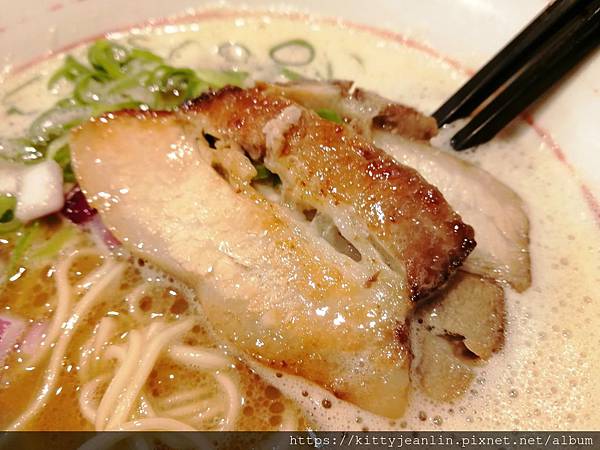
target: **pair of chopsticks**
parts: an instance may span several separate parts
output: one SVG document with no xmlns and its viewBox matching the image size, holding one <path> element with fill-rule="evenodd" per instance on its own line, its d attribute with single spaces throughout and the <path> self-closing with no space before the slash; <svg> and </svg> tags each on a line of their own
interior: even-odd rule
<svg viewBox="0 0 600 450">
<path fill-rule="evenodd" d="M 456 133 L 450 141 L 454 150 L 463 150 L 486 142 L 495 136 L 500 130 L 538 98 L 589 53 L 600 44 L 600 0 L 555 0 L 505 47 L 432 115 L 440 127 L 457 119 L 465 117 L 484 105 L 465 127 Z"/>
</svg>

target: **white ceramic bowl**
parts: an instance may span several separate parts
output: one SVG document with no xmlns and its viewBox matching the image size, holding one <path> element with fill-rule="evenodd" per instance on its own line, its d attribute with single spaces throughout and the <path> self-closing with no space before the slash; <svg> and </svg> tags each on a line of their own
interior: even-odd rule
<svg viewBox="0 0 600 450">
<path fill-rule="evenodd" d="M 292 10 L 342 19 L 400 33 L 431 48 L 445 57 L 453 59 L 468 70 L 475 70 L 547 4 L 547 0 L 457 0 L 450 3 L 444 0 L 372 0 L 367 6 L 363 0 L 289 0 L 280 2 L 267 0 L 237 1 L 216 4 L 199 0 L 143 0 L 23 0 L 14 3 L 4 0 L 0 20 L 0 65 L 5 71 L 16 68 L 50 52 L 56 51 L 90 37 L 160 18 L 189 13 L 199 8 L 260 9 Z M 590 58 L 532 110 L 538 130 L 558 155 L 564 154 L 564 158 L 588 190 L 590 208 L 599 207 L 594 200 L 600 198 L 600 130 L 597 123 L 600 112 L 600 53 Z M 600 211 L 595 212 L 600 221 Z"/>
</svg>

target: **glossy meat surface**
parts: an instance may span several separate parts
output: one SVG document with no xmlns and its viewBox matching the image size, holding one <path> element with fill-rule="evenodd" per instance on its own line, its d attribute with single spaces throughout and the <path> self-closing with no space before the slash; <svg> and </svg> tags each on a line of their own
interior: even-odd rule
<svg viewBox="0 0 600 450">
<path fill-rule="evenodd" d="M 257 89 L 244 90 L 231 88 L 201 97 L 184 112 L 190 122 L 200 121 L 209 128 L 211 134 L 237 142 L 255 159 L 264 158 L 265 165 L 282 179 L 285 196 L 302 207 L 313 208 L 331 217 L 346 238 L 360 249 L 366 241 L 372 244 L 394 270 L 406 273 L 413 299 L 425 298 L 445 282 L 475 246 L 473 231 L 448 204 L 437 188 L 428 183 L 413 169 L 398 163 L 384 152 L 356 133 L 352 128 L 322 119 L 315 113 L 284 98 L 264 93 Z"/>
<path fill-rule="evenodd" d="M 398 104 L 375 93 L 358 88 L 345 81 L 321 82 L 307 80 L 283 85 L 262 84 L 262 89 L 266 92 L 283 96 L 315 110 L 326 108 L 337 112 L 350 127 L 382 149 L 400 163 L 415 169 L 430 183 L 436 186 L 448 202 L 475 231 L 477 246 L 463 264 L 464 270 L 503 282 L 507 282 L 518 291 L 524 291 L 531 284 L 529 247 L 529 223 L 523 202 L 514 191 L 486 171 L 450 152 L 434 148 L 427 141 L 438 132 L 434 119 L 406 106 Z"/>
<path fill-rule="evenodd" d="M 401 417 L 408 399 L 410 354 L 408 349 L 406 320 L 412 308 L 404 279 L 380 261 L 365 258 L 359 263 L 338 252 L 324 240 L 310 232 L 308 224 L 295 218 L 286 208 L 267 201 L 240 176 L 232 185 L 227 168 L 215 171 L 215 151 L 198 134 L 189 134 L 190 124 L 174 115 L 124 112 L 89 122 L 73 133 L 70 141 L 77 178 L 90 202 L 119 240 L 133 253 L 149 259 L 196 289 L 201 308 L 217 336 L 242 354 L 268 366 L 302 376 L 326 388 L 337 396 L 372 412 L 390 417 Z M 225 146 L 222 141 L 218 149 L 235 153 L 238 145 Z"/>
</svg>

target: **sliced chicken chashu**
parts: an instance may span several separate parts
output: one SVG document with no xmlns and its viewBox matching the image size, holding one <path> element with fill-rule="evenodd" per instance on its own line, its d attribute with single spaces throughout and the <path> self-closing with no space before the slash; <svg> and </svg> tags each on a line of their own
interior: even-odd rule
<svg viewBox="0 0 600 450">
<path fill-rule="evenodd" d="M 424 143 L 411 141 L 398 135 L 380 131 L 373 132 L 374 142 L 400 162 L 416 169 L 429 181 L 439 186 L 448 201 L 474 228 L 478 245 L 463 265 L 463 270 L 507 282 L 520 292 L 528 288 L 531 282 L 528 232 L 529 224 L 522 202 L 518 195 L 487 172 L 468 162 Z"/>
<path fill-rule="evenodd" d="M 475 246 L 472 228 L 464 223 L 458 214 L 453 211 L 437 188 L 428 183 L 414 170 L 398 163 L 384 152 L 346 126 L 321 119 L 316 113 L 282 97 L 263 93 L 258 89 L 229 88 L 202 97 L 188 108 L 184 115 L 189 122 L 217 137 L 235 141 L 248 152 L 253 159 L 264 159 L 264 164 L 281 178 L 285 197 L 300 207 L 313 208 L 332 219 L 344 237 L 360 251 L 369 253 L 369 248 L 373 246 L 396 272 L 406 272 L 412 300 L 425 297 L 444 283 Z"/>
<path fill-rule="evenodd" d="M 438 134 L 437 122 L 431 117 L 424 115 L 413 108 L 393 102 L 377 94 L 354 86 L 352 81 L 338 80 L 327 82 L 308 80 L 303 80 L 285 84 L 278 84 L 258 83 L 258 87 L 265 92 L 275 95 L 286 97 L 312 110 L 329 109 L 335 111 L 358 132 L 366 137 L 370 137 L 372 127 L 386 130 L 414 140 L 426 141 Z"/>
<path fill-rule="evenodd" d="M 493 281 L 474 275 L 459 271 L 442 291 L 428 302 L 419 305 L 411 323 L 411 348 L 414 358 L 412 364 L 413 381 L 429 397 L 440 402 L 453 400 L 461 396 L 468 388 L 474 376 L 474 367 L 489 359 L 504 344 L 504 329 L 505 323 L 503 290 Z"/>
<path fill-rule="evenodd" d="M 405 279 L 375 257 L 356 261 L 338 252 L 324 240 L 311 234 L 308 223 L 297 220 L 285 207 L 269 202 L 244 181 L 256 174 L 235 142 L 228 145 L 222 140 L 214 150 L 197 134 L 191 134 L 188 120 L 168 113 L 131 113 L 123 112 L 89 122 L 73 133 L 70 142 L 75 173 L 88 199 L 114 234 L 133 252 L 151 260 L 196 289 L 200 304 L 213 330 L 222 339 L 247 356 L 276 369 L 300 375 L 328 389 L 337 396 L 374 413 L 390 417 L 401 417 L 407 403 L 410 358 L 407 342 L 406 319 L 412 307 Z M 235 173 L 236 183 L 225 180 Z"/>
<path fill-rule="evenodd" d="M 329 108 L 337 112 L 349 125 L 368 138 L 399 162 L 415 169 L 429 182 L 438 188 L 452 207 L 460 214 L 464 221 L 473 226 L 478 245 L 464 263 L 463 269 L 483 276 L 510 283 L 518 292 L 527 289 L 531 283 L 528 244 L 529 223 L 521 199 L 508 187 L 484 170 L 445 151 L 436 149 L 426 142 L 437 133 L 435 120 L 411 108 L 390 101 L 378 95 L 358 88 L 352 89 L 352 82 L 329 82 L 302 81 L 285 85 L 262 85 L 262 89 L 267 92 L 284 96 L 313 109 Z"/>
</svg>

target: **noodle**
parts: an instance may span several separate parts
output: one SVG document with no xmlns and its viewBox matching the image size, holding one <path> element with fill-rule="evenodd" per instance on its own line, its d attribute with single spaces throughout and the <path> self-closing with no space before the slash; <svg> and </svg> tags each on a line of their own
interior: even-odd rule
<svg viewBox="0 0 600 450">
<path fill-rule="evenodd" d="M 210 402 L 207 400 L 197 402 L 190 404 L 170 409 L 166 412 L 169 416 L 176 417 L 184 417 L 192 415 L 201 411 L 209 409 Z M 202 419 L 202 414 L 197 415 Z"/>
<path fill-rule="evenodd" d="M 216 379 L 225 391 L 228 397 L 228 406 L 224 429 L 228 431 L 232 429 L 239 414 L 241 403 L 240 399 L 242 398 L 238 388 L 232 379 L 228 376 L 222 373 L 214 374 Z"/>
<path fill-rule="evenodd" d="M 115 320 L 109 317 L 104 317 L 96 327 L 91 337 L 82 350 L 79 366 L 79 375 L 86 379 L 90 369 L 90 358 L 97 360 L 100 354 L 100 350 L 107 344 L 110 337 L 114 332 L 116 325 Z"/>
<path fill-rule="evenodd" d="M 35 366 L 46 357 L 47 353 L 58 337 L 70 310 L 72 301 L 71 298 L 72 293 L 68 278 L 69 269 L 78 257 L 92 255 L 97 255 L 98 253 L 90 248 L 85 250 L 79 250 L 74 252 L 58 264 L 55 275 L 56 279 L 57 295 L 56 309 L 52 317 L 44 338 L 36 352 L 27 362 L 28 367 Z"/>
<path fill-rule="evenodd" d="M 159 405 L 164 408 L 166 408 L 186 402 L 194 399 L 208 392 L 204 389 L 195 389 L 190 391 L 174 394 L 166 398 L 160 400 Z"/>
<path fill-rule="evenodd" d="M 127 309 L 127 315 L 121 316 L 143 326 L 132 330 L 129 322 L 123 323 L 118 315 L 100 317 L 78 351 L 79 358 L 76 372 L 79 379 L 77 404 L 81 416 L 97 430 L 146 431 L 156 430 L 177 431 L 195 431 L 199 429 L 232 430 L 239 416 L 243 399 L 237 380 L 227 371 L 235 368 L 234 361 L 217 349 L 184 343 L 179 340 L 194 327 L 196 320 L 193 316 L 173 322 L 154 320 L 155 313 L 146 314 L 139 306 L 139 301 L 152 287 L 149 282 L 142 282 L 122 297 Z M 48 403 L 50 397 L 56 389 L 68 351 L 79 326 L 101 301 L 111 298 L 111 289 L 122 289 L 125 284 L 117 286 L 116 282 L 124 277 L 127 265 L 93 248 L 73 251 L 57 263 L 54 279 L 57 294 L 53 313 L 39 350 L 28 362 L 33 367 L 49 357 L 40 386 L 34 397 L 10 426 L 9 430 L 22 430 Z M 153 406 L 154 400 L 145 395 L 145 386 L 152 371 L 161 357 L 168 358 L 186 370 L 206 373 L 213 385 L 175 392 L 164 398 L 156 398 L 158 409 Z M 79 282 L 70 282 L 69 275 L 80 257 L 100 257 L 104 262 Z M 136 437 L 131 444 L 138 448 L 149 448 L 146 441 Z M 122 340 L 121 344 L 112 339 Z"/>
<path fill-rule="evenodd" d="M 104 265 L 106 268 L 106 274 L 95 284 L 91 288 L 78 303 L 72 315 L 63 327 L 63 332 L 52 352 L 49 365 L 44 374 L 44 384 L 41 391 L 35 399 L 27 408 L 9 427 L 9 431 L 19 430 L 43 408 L 50 393 L 55 386 L 60 372 L 61 364 L 74 333 L 75 328 L 82 318 L 86 316 L 89 311 L 96 303 L 105 289 L 113 282 L 122 275 L 125 269 L 125 265 L 109 260 Z M 64 270 L 66 266 L 59 267 Z M 62 280 L 60 276 L 57 280 Z"/>
<path fill-rule="evenodd" d="M 184 345 L 174 345 L 169 348 L 169 356 L 176 361 L 180 363 L 191 367 L 198 370 L 217 370 L 224 369 L 231 366 L 232 362 L 228 359 L 220 354 L 216 351 L 208 349 L 200 348 Z"/>
<path fill-rule="evenodd" d="M 136 363 L 140 357 L 143 342 L 139 331 L 134 330 L 129 333 L 129 339 L 127 351 L 124 356 L 118 369 L 103 397 L 98 408 L 98 412 L 96 416 L 95 425 L 96 430 L 100 431 L 104 429 L 110 420 L 110 414 L 115 408 L 119 396 L 129 382 L 136 367 Z"/>
<path fill-rule="evenodd" d="M 132 290 L 132 292 L 125 297 L 125 301 L 128 306 L 128 311 L 134 318 L 139 319 L 140 317 L 140 312 L 138 303 L 141 297 L 146 294 L 148 289 L 149 285 L 145 283 Z"/>
<path fill-rule="evenodd" d="M 116 388 L 109 392 L 110 396 L 106 402 L 103 397 L 101 405 L 115 405 L 109 410 L 114 411 L 109 419 L 102 415 L 96 419 L 96 429 L 113 429 L 118 428 L 128 415 L 141 390 L 164 347 L 166 347 L 171 339 L 191 329 L 194 323 L 193 319 L 188 319 L 178 324 L 173 325 L 151 338 L 144 350 L 145 354 L 141 355 L 141 339 L 138 348 L 137 344 L 135 350 L 129 349 L 127 357 L 123 362 L 117 376 L 124 375 L 121 379 L 126 381 L 128 385 L 122 391 L 115 403 L 114 399 Z M 147 332 L 148 337 L 159 327 L 155 325 L 154 329 L 152 324 Z M 133 340 L 133 331 L 129 338 Z M 129 376 L 133 372 L 133 379 Z M 106 414 L 107 410 L 102 412 Z"/>
<path fill-rule="evenodd" d="M 97 409 L 92 406 L 98 387 L 109 379 L 108 373 L 104 375 L 101 375 L 95 378 L 81 387 L 80 392 L 79 403 L 80 411 L 85 419 L 94 424 L 97 413 Z"/>
</svg>

